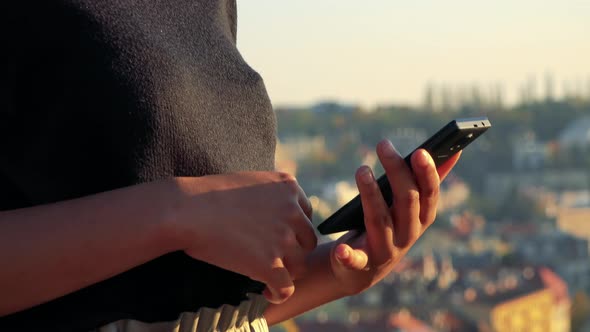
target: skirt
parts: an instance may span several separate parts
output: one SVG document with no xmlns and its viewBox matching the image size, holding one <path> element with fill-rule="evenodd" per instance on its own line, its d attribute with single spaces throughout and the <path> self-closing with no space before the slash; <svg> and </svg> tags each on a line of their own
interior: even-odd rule
<svg viewBox="0 0 590 332">
<path fill-rule="evenodd" d="M 269 332 L 266 321 L 263 316 L 264 311 L 268 304 L 264 296 L 256 294 L 249 294 L 248 299 L 242 302 L 238 306 L 224 305 L 218 308 L 202 308 L 195 312 L 183 312 L 177 320 L 165 322 L 149 323 L 126 319 L 113 322 L 90 332 L 211 332 Z"/>
</svg>

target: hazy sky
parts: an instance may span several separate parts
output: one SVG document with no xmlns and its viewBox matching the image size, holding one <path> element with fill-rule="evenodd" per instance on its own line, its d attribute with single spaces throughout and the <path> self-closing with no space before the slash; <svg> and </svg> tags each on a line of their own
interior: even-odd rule
<svg viewBox="0 0 590 332">
<path fill-rule="evenodd" d="M 325 99 L 335 99 L 371 106 L 382 103 L 399 102 L 417 103 L 421 101 L 424 89 L 428 82 L 453 86 L 502 84 L 506 95 L 510 100 L 514 99 L 519 86 L 531 78 L 539 79 L 538 92 L 542 93 L 542 81 L 548 72 L 553 74 L 556 90 L 559 94 L 566 80 L 581 89 L 590 91 L 590 0 L 369 0 L 365 1 L 337 0 L 238 0 L 238 46 L 247 62 L 262 74 L 274 105 L 306 104 Z"/>
</svg>

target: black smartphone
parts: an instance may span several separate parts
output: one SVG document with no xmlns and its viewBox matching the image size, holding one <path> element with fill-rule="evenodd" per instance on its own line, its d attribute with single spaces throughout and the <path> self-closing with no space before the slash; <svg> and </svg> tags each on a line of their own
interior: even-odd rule
<svg viewBox="0 0 590 332">
<path fill-rule="evenodd" d="M 424 149 L 430 153 L 437 167 L 441 165 L 452 156 L 467 146 L 492 126 L 487 117 L 472 118 L 456 119 L 450 122 L 428 139 L 405 158 L 405 162 L 411 167 L 411 156 L 413 152 L 419 149 Z M 351 230 L 359 230 L 361 231 L 365 229 L 363 211 L 361 203 L 360 196 L 357 196 L 337 211 L 317 227 L 321 234 L 328 234 Z M 377 181 L 378 185 L 387 204 L 391 206 L 393 198 L 391 188 L 386 175 L 382 175 Z"/>
</svg>

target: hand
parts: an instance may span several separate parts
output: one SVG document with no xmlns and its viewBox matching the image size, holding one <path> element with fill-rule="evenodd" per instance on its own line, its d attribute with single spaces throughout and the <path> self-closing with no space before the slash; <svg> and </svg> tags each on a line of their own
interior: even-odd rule
<svg viewBox="0 0 590 332">
<path fill-rule="evenodd" d="M 370 168 L 365 166 L 356 171 L 356 180 L 360 193 L 365 219 L 366 232 L 362 234 L 350 232 L 337 241 L 332 248 L 330 258 L 333 274 L 342 284 L 349 294 L 355 294 L 373 285 L 385 277 L 404 256 L 416 241 L 435 220 L 439 193 L 439 185 L 459 159 L 460 153 L 454 156 L 437 170 L 431 157 L 425 150 L 418 150 L 413 154 L 411 159 L 413 174 L 402 158 L 394 149 L 390 141 L 381 141 L 376 149 L 392 188 L 394 200 L 391 209 L 387 206 L 381 194 Z"/>
<path fill-rule="evenodd" d="M 293 281 L 305 273 L 305 256 L 316 247 L 317 240 L 310 221 L 312 213 L 311 206 L 305 194 L 291 175 L 273 172 L 250 172 L 224 175 L 208 176 L 200 178 L 186 178 L 178 179 L 182 194 L 176 206 L 173 218 L 183 234 L 185 252 L 195 258 L 234 272 L 242 274 L 267 285 L 264 294 L 271 303 L 282 303 L 294 293 Z"/>
</svg>

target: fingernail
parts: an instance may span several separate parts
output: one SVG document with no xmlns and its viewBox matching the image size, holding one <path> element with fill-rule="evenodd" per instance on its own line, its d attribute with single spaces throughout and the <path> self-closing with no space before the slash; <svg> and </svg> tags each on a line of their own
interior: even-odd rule
<svg viewBox="0 0 590 332">
<path fill-rule="evenodd" d="M 337 250 L 336 255 L 339 260 L 345 260 L 349 258 L 350 254 L 347 248 L 345 248 L 339 247 Z"/>
<path fill-rule="evenodd" d="M 360 178 L 362 183 L 367 185 L 372 183 L 374 181 L 374 177 L 372 172 L 370 168 L 366 166 L 364 166 L 360 171 Z"/>
<path fill-rule="evenodd" d="M 383 156 L 386 157 L 395 157 L 397 154 L 397 152 L 390 140 L 385 140 L 381 142 L 381 146 L 382 150 L 381 151 Z"/>
<path fill-rule="evenodd" d="M 267 287 L 263 292 L 264 297 L 271 303 L 275 304 L 279 304 L 279 303 L 276 299 L 272 291 Z"/>
</svg>

